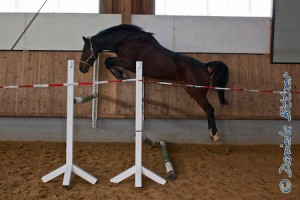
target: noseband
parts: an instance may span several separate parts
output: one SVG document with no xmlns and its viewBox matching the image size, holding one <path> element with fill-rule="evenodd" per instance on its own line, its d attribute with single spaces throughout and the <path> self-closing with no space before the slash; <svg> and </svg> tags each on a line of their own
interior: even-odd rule
<svg viewBox="0 0 300 200">
<path fill-rule="evenodd" d="M 88 38 L 89 40 L 90 45 L 90 49 L 91 55 L 85 60 L 87 61 L 80 61 L 80 63 L 83 63 L 89 66 L 90 67 L 92 67 L 92 65 L 88 63 L 90 59 L 92 59 L 96 60 L 97 58 L 94 54 L 94 52 L 91 40 L 92 39 Z"/>
</svg>

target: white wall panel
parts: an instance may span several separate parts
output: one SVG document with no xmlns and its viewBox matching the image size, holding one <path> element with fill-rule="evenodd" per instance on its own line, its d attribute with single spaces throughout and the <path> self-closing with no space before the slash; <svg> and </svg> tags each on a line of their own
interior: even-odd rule
<svg viewBox="0 0 300 200">
<path fill-rule="evenodd" d="M 253 18 L 221 17 L 175 17 L 175 51 L 182 52 L 195 52 L 218 53 L 260 53 L 264 54 L 270 52 L 270 18 Z"/>
<path fill-rule="evenodd" d="M 121 15 L 111 15 L 89 14 L 39 14 L 15 48 L 15 50 L 81 50 L 83 46 L 83 42 L 81 36 L 91 36 L 104 29 L 121 23 Z M 0 50 L 7 50 L 11 48 L 19 36 L 33 17 L 35 14 L 0 14 L 0 26 L 4 27 L 0 33 Z"/>
<path fill-rule="evenodd" d="M 132 23 L 143 27 L 147 31 L 154 32 L 157 40 L 163 45 L 171 50 L 179 52 L 193 52 L 216 53 L 247 53 L 268 54 L 270 51 L 270 18 L 226 17 L 209 17 L 203 16 L 199 17 L 181 16 L 158 16 L 134 15 L 132 18 Z"/>
<path fill-rule="evenodd" d="M 300 1 L 288 0 L 276 0 L 274 6 L 274 10 L 273 33 L 273 44 L 272 61 L 275 63 L 300 63 L 300 15 L 299 8 L 300 10 Z"/>
<path fill-rule="evenodd" d="M 14 14 L 10 14 L 6 13 L 8 14 L 0 14 L 0 25 L 1 29 L 0 34 L 0 50 L 10 50 L 15 42 L 23 31 L 25 27 L 25 18 L 23 13 L 23 15 L 17 14 L 19 15 Z"/>
<path fill-rule="evenodd" d="M 268 54 L 270 51 L 270 18 L 256 18 L 214 17 L 195 17 L 173 16 L 132 15 L 132 23 L 140 26 L 149 32 L 153 32 L 160 43 L 168 49 L 179 52 L 225 53 L 257 53 Z M 121 15 L 80 14 L 40 14 L 35 20 L 15 48 L 17 50 L 82 50 L 82 41 L 81 36 L 91 36 L 104 29 L 121 23 Z M 10 14 L 0 13 L 0 24 L 1 28 L 0 37 L 0 50 L 9 50 L 35 14 Z"/>
<path fill-rule="evenodd" d="M 154 33 L 154 37 L 165 47 L 171 50 L 175 50 L 175 30 L 174 32 L 175 26 L 174 27 L 175 22 L 175 18 L 174 17 L 162 16 L 158 16 L 150 15 L 152 16 L 138 15 L 133 15 L 131 20 L 132 24 L 138 25 L 138 26 L 142 27 L 145 31 Z"/>
</svg>

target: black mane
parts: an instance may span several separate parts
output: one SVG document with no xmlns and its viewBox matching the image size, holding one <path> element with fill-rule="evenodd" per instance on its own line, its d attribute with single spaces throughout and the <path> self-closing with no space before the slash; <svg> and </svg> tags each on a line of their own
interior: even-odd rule
<svg viewBox="0 0 300 200">
<path fill-rule="evenodd" d="M 118 31 L 130 31 L 140 33 L 144 33 L 149 35 L 153 35 L 153 33 L 145 32 L 141 27 L 134 25 L 123 24 L 115 26 L 114 26 L 99 32 L 99 33 L 94 36 L 96 36 L 104 34 L 108 34 Z"/>
</svg>

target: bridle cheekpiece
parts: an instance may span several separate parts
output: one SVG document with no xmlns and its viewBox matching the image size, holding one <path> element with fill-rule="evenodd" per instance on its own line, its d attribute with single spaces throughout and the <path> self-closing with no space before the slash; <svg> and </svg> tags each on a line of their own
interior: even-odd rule
<svg viewBox="0 0 300 200">
<path fill-rule="evenodd" d="M 93 46 L 92 45 L 91 38 L 87 38 L 89 39 L 90 49 L 91 54 L 90 55 L 86 60 L 87 61 L 80 61 L 80 63 L 83 63 L 91 67 L 92 67 L 92 65 L 88 63 L 90 59 L 92 59 L 96 60 L 97 58 L 94 53 Z"/>
</svg>

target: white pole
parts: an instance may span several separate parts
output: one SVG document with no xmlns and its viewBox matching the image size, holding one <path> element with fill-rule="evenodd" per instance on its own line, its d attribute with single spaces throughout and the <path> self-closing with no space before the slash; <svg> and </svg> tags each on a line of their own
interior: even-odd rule
<svg viewBox="0 0 300 200">
<path fill-rule="evenodd" d="M 145 107 L 144 102 L 145 89 L 145 85 L 143 81 L 142 83 L 142 127 L 144 127 L 144 119 L 145 121 L 144 115 L 144 111 Z"/>
<path fill-rule="evenodd" d="M 141 132 L 142 132 L 143 126 L 142 122 L 143 120 L 143 84 L 142 79 L 143 81 L 142 70 L 142 62 L 138 61 L 137 63 L 136 61 L 136 112 L 135 116 L 136 120 L 135 127 L 136 131 Z"/>
<path fill-rule="evenodd" d="M 53 171 L 46 175 L 42 177 L 42 181 L 45 183 L 64 173 L 63 186 L 67 186 L 68 187 L 70 186 L 71 176 L 72 172 L 73 172 L 79 176 L 92 184 L 94 184 L 97 182 L 97 178 L 89 174 L 77 166 L 73 164 L 73 132 L 74 110 L 74 60 L 68 60 L 68 83 L 69 85 L 67 89 L 67 104 L 66 137 L 66 164 Z"/>
<path fill-rule="evenodd" d="M 63 181 L 63 185 L 66 186 L 70 185 L 71 173 L 72 173 L 73 157 L 73 130 L 74 110 L 74 102 L 73 104 L 74 98 L 74 85 L 72 85 L 74 82 L 74 60 L 68 60 L 68 79 L 67 83 L 71 85 L 67 87 L 67 113 L 66 142 L 66 170 Z"/>
<path fill-rule="evenodd" d="M 94 64 L 93 75 L 93 93 L 95 96 L 95 97 L 92 102 L 92 128 L 96 128 L 97 126 L 97 119 L 98 103 L 98 91 L 99 85 L 94 83 L 98 82 L 99 74 L 99 63 L 98 59 L 97 59 Z"/>
<path fill-rule="evenodd" d="M 135 179 L 135 187 L 142 187 L 142 139 L 143 113 L 143 105 L 142 101 L 143 93 L 143 82 L 141 82 L 142 78 L 142 62 L 136 62 L 136 100 L 135 129 L 135 164 L 136 168 Z"/>
<path fill-rule="evenodd" d="M 160 184 L 164 185 L 167 181 L 146 168 L 142 166 L 142 143 L 143 115 L 143 97 L 142 66 L 142 62 L 137 60 L 136 65 L 136 113 L 135 136 L 135 165 L 116 176 L 110 179 L 110 181 L 114 183 L 118 183 L 122 181 L 132 175 L 135 174 L 135 187 L 142 187 L 142 174 L 143 174 L 154 181 Z"/>
</svg>

